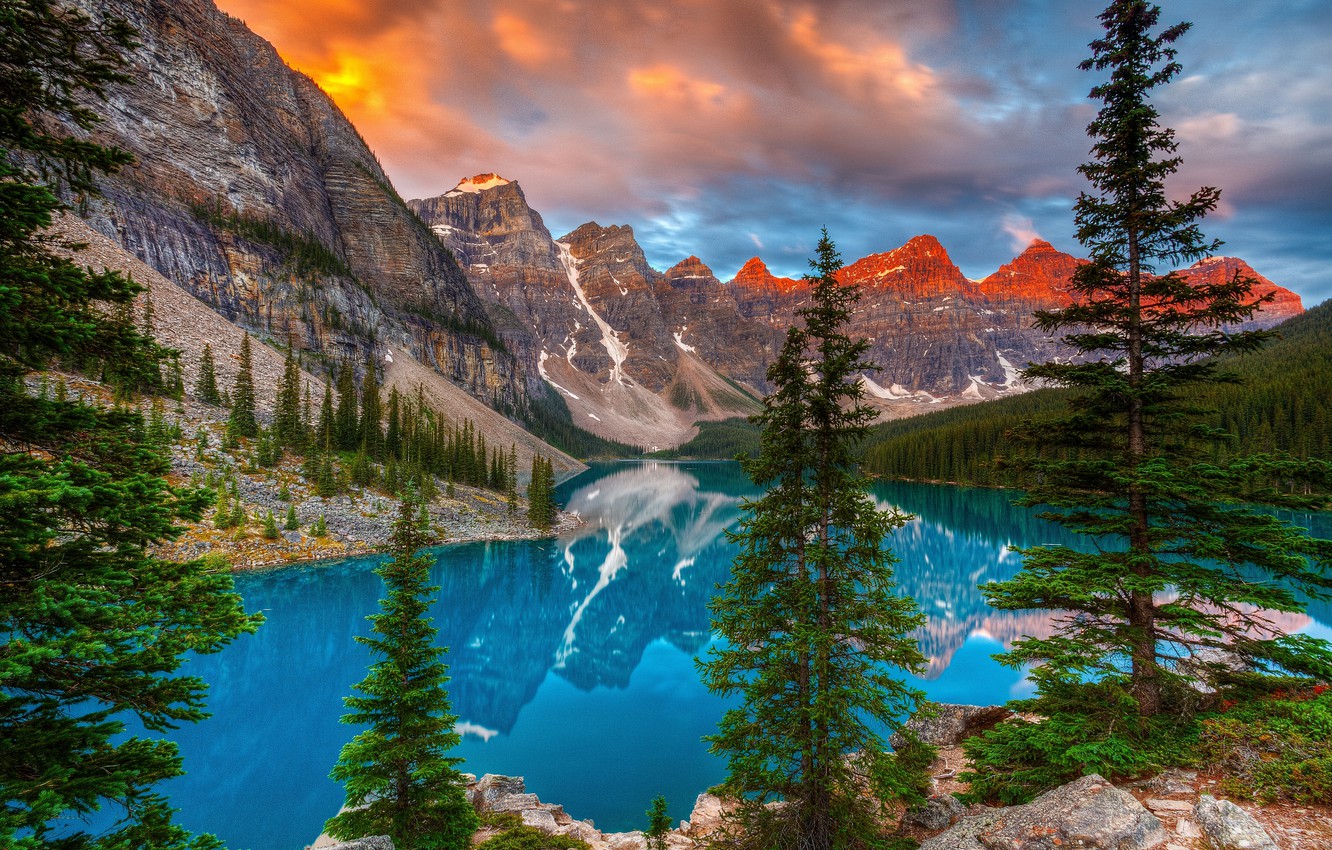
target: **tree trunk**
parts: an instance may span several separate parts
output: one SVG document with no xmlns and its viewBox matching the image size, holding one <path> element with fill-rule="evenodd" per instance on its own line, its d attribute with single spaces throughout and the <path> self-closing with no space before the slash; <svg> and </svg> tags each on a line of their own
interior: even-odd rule
<svg viewBox="0 0 1332 850">
<path fill-rule="evenodd" d="M 1144 372 L 1142 341 L 1141 265 L 1137 233 L 1129 230 L 1129 296 L 1130 306 L 1128 344 L 1129 382 L 1132 390 L 1128 410 L 1128 450 L 1130 467 L 1135 475 L 1146 456 L 1146 442 L 1143 401 L 1139 393 Z M 1132 632 L 1131 663 L 1131 689 L 1139 704 L 1139 716 L 1148 717 L 1158 714 L 1161 704 L 1160 683 L 1156 661 L 1155 630 L 1156 612 L 1152 592 L 1133 591 L 1131 595 L 1128 622 Z M 1128 497 L 1131 524 L 1129 548 L 1133 556 L 1150 554 L 1147 498 L 1141 487 L 1135 483 L 1130 485 Z M 1146 566 L 1135 562 L 1132 570 L 1136 578 L 1151 574 Z"/>
</svg>

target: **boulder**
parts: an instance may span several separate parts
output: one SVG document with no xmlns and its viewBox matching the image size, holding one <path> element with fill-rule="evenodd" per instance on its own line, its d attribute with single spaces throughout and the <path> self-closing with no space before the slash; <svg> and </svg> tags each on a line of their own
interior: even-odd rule
<svg viewBox="0 0 1332 850">
<path fill-rule="evenodd" d="M 486 774 L 474 786 L 469 788 L 468 796 L 474 807 L 483 810 L 490 810 L 494 808 L 496 803 L 505 798 L 512 795 L 520 795 L 525 793 L 525 780 L 521 777 L 514 777 L 502 775 Z"/>
<path fill-rule="evenodd" d="M 1100 776 L 1092 774 L 1043 794 L 1029 804 L 988 811 L 979 817 L 965 818 L 950 830 L 922 843 L 921 850 L 1050 850 L 1072 847 L 1094 850 L 1153 850 L 1165 844 L 1168 837 L 1160 821 L 1128 793 L 1111 785 Z"/>
<path fill-rule="evenodd" d="M 904 727 L 905 732 L 913 733 L 921 742 L 935 746 L 953 746 L 967 738 L 989 729 L 1010 716 L 1011 712 L 1000 706 L 977 706 L 940 703 L 933 705 L 933 716 L 926 717 L 921 715 L 913 716 Z M 907 737 L 900 732 L 892 734 L 889 742 L 894 749 L 899 749 L 907 743 Z"/>
<path fill-rule="evenodd" d="M 1194 818 L 1210 846 L 1216 850 L 1277 850 L 1277 846 L 1271 837 L 1253 817 L 1239 806 L 1227 800 L 1218 800 L 1210 795 L 1203 794 L 1194 808 Z"/>
<path fill-rule="evenodd" d="M 723 825 L 725 815 L 732 807 L 720 798 L 712 794 L 704 793 L 697 797 L 686 828 L 683 830 L 689 837 L 697 839 L 706 837 Z"/>
<path fill-rule="evenodd" d="M 949 794 L 936 794 L 929 798 L 922 806 L 909 809 L 903 814 L 902 821 L 904 825 L 917 827 L 929 831 L 936 831 L 948 828 L 965 814 L 965 806 L 956 798 Z"/>
</svg>

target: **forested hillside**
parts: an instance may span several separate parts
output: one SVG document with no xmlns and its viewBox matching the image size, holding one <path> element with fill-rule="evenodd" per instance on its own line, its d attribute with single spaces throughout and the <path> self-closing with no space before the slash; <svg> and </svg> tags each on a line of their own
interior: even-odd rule
<svg viewBox="0 0 1332 850">
<path fill-rule="evenodd" d="M 1232 446 L 1248 452 L 1287 451 L 1296 456 L 1332 459 L 1332 302 L 1326 302 L 1279 326 L 1281 337 L 1256 354 L 1227 360 L 1225 370 L 1239 378 L 1239 383 L 1210 386 L 1196 392 L 1198 405 L 1210 411 L 1204 420 L 1237 436 Z M 878 425 L 865 445 L 865 469 L 877 475 L 923 481 L 952 481 L 997 486 L 1013 483 L 994 462 L 1011 454 L 1015 447 L 1009 432 L 1023 421 L 1058 410 L 1073 393 L 1066 390 L 1040 390 L 1028 394 Z"/>
</svg>

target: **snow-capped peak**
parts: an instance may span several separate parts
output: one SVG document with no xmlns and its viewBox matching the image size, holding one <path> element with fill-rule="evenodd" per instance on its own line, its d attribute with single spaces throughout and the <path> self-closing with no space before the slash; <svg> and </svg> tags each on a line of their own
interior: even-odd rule
<svg viewBox="0 0 1332 850">
<path fill-rule="evenodd" d="M 453 189 L 446 193 L 446 196 L 454 196 L 465 193 L 474 194 L 497 186 L 506 185 L 512 182 L 493 173 L 483 173 L 460 181 Z"/>
</svg>

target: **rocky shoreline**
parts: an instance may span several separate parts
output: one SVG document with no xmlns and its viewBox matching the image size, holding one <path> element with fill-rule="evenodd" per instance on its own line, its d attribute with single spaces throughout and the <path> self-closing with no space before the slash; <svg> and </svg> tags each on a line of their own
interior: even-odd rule
<svg viewBox="0 0 1332 850">
<path fill-rule="evenodd" d="M 944 705 L 935 719 L 912 722 L 912 728 L 940 751 L 930 770 L 935 792 L 924 807 L 898 812 L 902 837 L 920 841 L 919 850 L 1254 850 L 1324 850 L 1332 846 L 1332 805 L 1312 806 L 1238 804 L 1215 796 L 1219 778 L 1197 770 L 1168 770 L 1156 776 L 1116 785 L 1093 773 L 1042 794 L 1030 803 L 1005 807 L 965 806 L 952 794 L 965 788 L 955 780 L 964 761 L 960 741 L 992 725 L 1008 713 L 1000 707 Z M 565 836 L 583 841 L 590 850 L 649 850 L 643 831 L 604 833 L 591 820 L 577 820 L 558 804 L 546 803 L 527 791 L 523 778 L 488 774 L 479 779 L 469 775 L 468 798 L 483 818 L 493 823 L 505 816 L 549 836 Z M 689 816 L 667 834 L 664 845 L 671 850 L 703 850 L 723 824 L 728 805 L 715 795 L 700 794 Z M 322 835 L 306 850 L 392 850 L 392 843 L 383 836 L 341 843 Z M 504 832 L 505 826 L 484 826 L 472 837 L 474 846 Z"/>
</svg>

